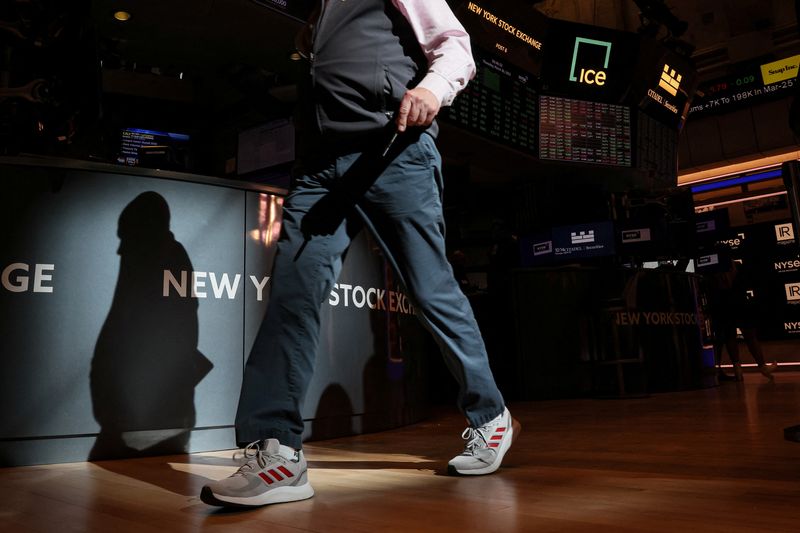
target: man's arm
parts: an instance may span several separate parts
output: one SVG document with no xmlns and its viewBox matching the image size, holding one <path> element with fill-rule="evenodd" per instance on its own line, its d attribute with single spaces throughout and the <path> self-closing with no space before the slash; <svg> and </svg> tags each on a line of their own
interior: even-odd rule
<svg viewBox="0 0 800 533">
<path fill-rule="evenodd" d="M 430 125 L 442 106 L 450 105 L 457 94 L 475 74 L 475 65 L 472 56 L 469 36 L 444 0 L 392 0 L 395 6 L 409 22 L 428 61 L 429 68 L 427 73 L 417 86 L 406 92 L 400 104 L 398 115 L 396 119 L 398 132 L 404 132 L 408 126 L 426 126 Z"/>
</svg>

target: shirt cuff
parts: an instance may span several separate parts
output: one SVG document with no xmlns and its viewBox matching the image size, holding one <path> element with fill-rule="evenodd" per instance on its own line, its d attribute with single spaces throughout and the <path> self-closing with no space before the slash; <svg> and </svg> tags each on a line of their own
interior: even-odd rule
<svg viewBox="0 0 800 533">
<path fill-rule="evenodd" d="M 425 88 L 433 93 L 438 99 L 442 106 L 449 106 L 453 101 L 457 93 L 453 88 L 450 82 L 443 76 L 433 71 L 429 71 L 422 80 L 418 83 L 417 87 Z"/>
</svg>

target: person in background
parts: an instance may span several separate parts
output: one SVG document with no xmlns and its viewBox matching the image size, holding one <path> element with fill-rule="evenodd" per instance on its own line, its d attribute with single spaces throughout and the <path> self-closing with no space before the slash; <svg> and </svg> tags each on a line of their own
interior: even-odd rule
<svg viewBox="0 0 800 533">
<path fill-rule="evenodd" d="M 711 276 L 710 283 L 711 314 L 715 333 L 714 353 L 719 369 L 719 378 L 723 381 L 743 381 L 743 374 L 739 352 L 737 328 L 741 330 L 745 342 L 762 375 L 770 380 L 774 380 L 773 373 L 778 363 L 766 364 L 761 344 L 757 335 L 757 311 L 754 301 L 748 291 L 747 272 L 734 260 L 726 258 L 728 268 Z M 733 365 L 734 373 L 733 378 L 721 370 L 722 348 L 727 347 L 729 357 Z"/>
<path fill-rule="evenodd" d="M 296 162 L 289 193 L 286 197 L 266 316 L 246 365 L 235 426 L 238 446 L 245 448 L 246 463 L 230 477 L 204 486 L 200 498 L 209 505 L 254 506 L 305 499 L 313 496 L 302 448 L 302 403 L 312 374 L 319 336 L 320 308 L 339 274 L 343 257 L 354 235 L 365 226 L 372 232 L 415 304 L 417 316 L 435 338 L 459 386 L 458 404 L 467 419 L 464 450 L 447 464 L 450 474 L 481 475 L 497 471 L 520 426 L 512 419 L 490 370 L 484 343 L 468 302 L 461 290 L 445 255 L 441 162 L 434 140 L 438 129 L 434 119 L 442 106 L 447 106 L 476 73 L 468 36 L 444 0 L 321 0 L 298 39 L 298 52 L 306 58 L 305 75 L 298 88 Z"/>
</svg>

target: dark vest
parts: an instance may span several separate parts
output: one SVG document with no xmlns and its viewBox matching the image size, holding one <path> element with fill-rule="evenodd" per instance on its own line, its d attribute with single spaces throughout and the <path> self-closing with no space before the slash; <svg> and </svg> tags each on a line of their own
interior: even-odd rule
<svg viewBox="0 0 800 533">
<path fill-rule="evenodd" d="M 344 148 L 357 147 L 366 138 L 375 138 L 381 130 L 392 129 L 389 125 L 405 92 L 416 85 L 427 72 L 428 64 L 411 26 L 390 0 L 320 0 L 320 6 L 310 22 L 311 40 L 306 73 L 300 83 L 300 97 L 297 116 L 298 142 L 304 145 Z M 299 156 L 305 151 L 298 145 Z"/>
</svg>

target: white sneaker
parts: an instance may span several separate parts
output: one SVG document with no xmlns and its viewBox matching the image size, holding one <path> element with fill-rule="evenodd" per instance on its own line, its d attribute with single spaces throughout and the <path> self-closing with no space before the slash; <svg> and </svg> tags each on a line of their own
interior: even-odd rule
<svg viewBox="0 0 800 533">
<path fill-rule="evenodd" d="M 448 464 L 448 473 L 452 475 L 482 475 L 492 473 L 498 469 L 502 462 L 504 456 L 510 447 L 514 439 L 521 432 L 521 424 L 511 417 L 509 410 L 505 408 L 502 414 L 486 424 L 477 428 L 467 427 L 461 435 L 466 441 L 465 449 L 461 454 L 453 458 Z"/>
<path fill-rule="evenodd" d="M 277 439 L 268 439 L 261 450 L 260 441 L 253 442 L 245 448 L 244 453 L 247 460 L 232 476 L 205 485 L 201 492 L 201 499 L 204 503 L 217 506 L 246 507 L 288 502 L 306 499 L 314 496 L 314 491 L 307 479 L 307 463 L 302 452 L 280 445 Z"/>
</svg>

